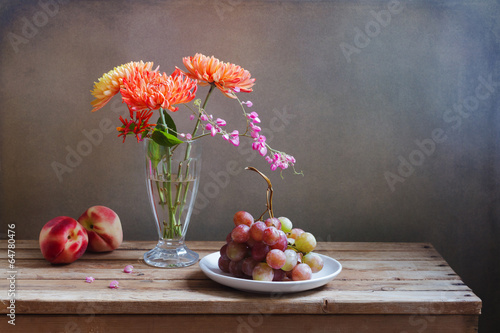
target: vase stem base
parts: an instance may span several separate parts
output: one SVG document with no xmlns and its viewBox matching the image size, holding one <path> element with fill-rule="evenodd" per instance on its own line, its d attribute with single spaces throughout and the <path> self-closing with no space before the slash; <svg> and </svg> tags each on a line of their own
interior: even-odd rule
<svg viewBox="0 0 500 333">
<path fill-rule="evenodd" d="M 145 263 L 151 266 L 159 267 L 164 268 L 177 268 L 190 266 L 198 262 L 200 256 L 195 252 L 191 250 L 184 244 L 177 247 L 171 248 L 166 248 L 159 243 L 156 247 L 149 251 L 144 254 L 144 259 Z"/>
</svg>

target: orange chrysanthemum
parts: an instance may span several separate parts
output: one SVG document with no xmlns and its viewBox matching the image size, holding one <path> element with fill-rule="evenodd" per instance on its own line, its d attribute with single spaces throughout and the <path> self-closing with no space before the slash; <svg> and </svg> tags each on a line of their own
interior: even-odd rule
<svg viewBox="0 0 500 333">
<path fill-rule="evenodd" d="M 180 70 L 176 70 L 171 76 L 167 76 L 165 73 L 161 74 L 157 72 L 136 72 L 128 78 L 123 80 L 123 86 L 121 92 L 123 100 L 128 106 L 130 110 L 139 111 L 146 109 L 153 110 L 161 108 L 168 109 L 174 112 L 178 110 L 177 104 L 187 103 L 194 99 L 197 88 L 197 82 L 183 75 Z"/>
<path fill-rule="evenodd" d="M 187 57 L 183 58 L 183 62 L 187 70 L 186 75 L 192 79 L 197 79 L 201 85 L 213 84 L 219 89 L 228 97 L 235 98 L 233 91 L 238 90 L 238 89 L 243 92 L 251 92 L 255 81 L 251 76 L 250 72 L 236 65 L 229 63 L 225 63 L 213 57 L 208 57 L 199 53 L 192 57 Z"/>
<path fill-rule="evenodd" d="M 91 92 L 96 99 L 90 103 L 93 106 L 92 113 L 98 110 L 108 103 L 111 98 L 118 93 L 123 85 L 123 80 L 129 77 L 133 73 L 142 73 L 151 71 L 153 64 L 152 62 L 145 63 L 141 61 L 139 62 L 130 62 L 117 67 L 102 76 L 98 81 L 94 83 L 94 88 Z"/>
</svg>

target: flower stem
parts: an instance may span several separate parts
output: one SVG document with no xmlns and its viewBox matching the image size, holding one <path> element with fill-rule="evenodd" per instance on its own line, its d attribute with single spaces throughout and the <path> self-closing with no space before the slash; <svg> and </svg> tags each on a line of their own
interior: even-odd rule
<svg viewBox="0 0 500 333">
<path fill-rule="evenodd" d="M 215 85 L 211 84 L 209 90 L 201 108 L 203 111 L 205 108 L 209 98 L 215 87 Z M 194 137 L 196 133 L 201 122 L 201 117 L 200 119 L 199 115 L 194 129 L 192 133 L 193 138 Z"/>
</svg>

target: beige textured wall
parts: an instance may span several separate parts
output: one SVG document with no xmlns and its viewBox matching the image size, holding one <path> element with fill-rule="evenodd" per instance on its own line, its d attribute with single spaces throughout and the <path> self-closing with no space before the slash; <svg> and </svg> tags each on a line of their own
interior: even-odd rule
<svg viewBox="0 0 500 333">
<path fill-rule="evenodd" d="M 0 233 L 5 235 L 7 223 L 16 223 L 19 238 L 36 239 L 43 224 L 59 214 L 77 217 L 89 206 L 101 203 L 119 212 L 127 240 L 156 238 L 143 177 L 142 147 L 130 138 L 124 145 L 111 128 L 119 124 L 118 116 L 127 111 L 118 99 L 95 114 L 90 112 L 92 82 L 115 66 L 133 60 L 153 61 L 166 73 L 182 65 L 181 58 L 199 52 L 244 66 L 258 80 L 253 93 L 243 98 L 252 100 L 264 123 L 276 125 L 267 132 L 275 146 L 294 154 L 305 177 L 268 172 L 266 162 L 248 151 L 233 148 L 219 138 L 204 141 L 204 168 L 197 213 L 193 217 L 188 239 L 222 240 L 231 228 L 231 216 L 236 210 L 262 211 L 265 186 L 256 175 L 245 172 L 228 176 L 227 167 L 253 165 L 270 175 L 275 187 L 276 214 L 284 215 L 325 241 L 430 241 L 482 299 L 485 306 L 480 324 L 484 333 L 500 314 L 498 302 L 499 263 L 499 129 L 500 64 L 499 60 L 500 4 L 496 1 L 401 1 L 229 1 L 1 1 L 0 108 L 0 173 Z M 230 121 L 238 119 L 232 102 L 219 95 L 211 100 L 210 111 Z M 69 150 L 89 151 L 80 160 L 66 161 Z M 85 133 L 102 133 L 102 139 L 87 147 Z M 71 171 L 58 177 L 51 164 L 64 163 Z M 181 126 L 188 125 L 185 113 L 174 115 Z M 385 176 L 389 174 L 393 183 L 392 189 Z M 403 159 L 415 165 L 404 165 Z"/>
</svg>

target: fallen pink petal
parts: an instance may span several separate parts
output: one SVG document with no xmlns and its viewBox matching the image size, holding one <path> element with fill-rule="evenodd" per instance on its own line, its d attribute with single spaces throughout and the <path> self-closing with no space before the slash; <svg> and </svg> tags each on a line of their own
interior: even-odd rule
<svg viewBox="0 0 500 333">
<path fill-rule="evenodd" d="M 125 265 L 124 272 L 127 273 L 132 273 L 133 269 L 133 266 L 131 265 L 127 265 L 126 267 Z"/>
<path fill-rule="evenodd" d="M 91 283 L 96 279 L 90 276 L 88 277 L 86 277 L 86 281 L 84 282 Z"/>
<path fill-rule="evenodd" d="M 111 281 L 109 287 L 109 288 L 114 289 L 120 288 L 119 287 L 119 282 L 115 280 L 113 281 Z"/>
</svg>

